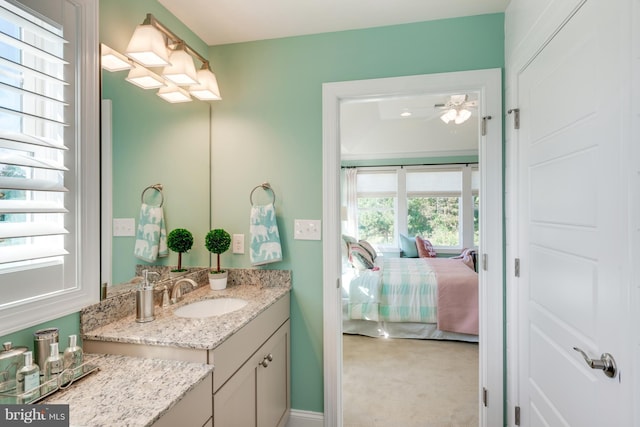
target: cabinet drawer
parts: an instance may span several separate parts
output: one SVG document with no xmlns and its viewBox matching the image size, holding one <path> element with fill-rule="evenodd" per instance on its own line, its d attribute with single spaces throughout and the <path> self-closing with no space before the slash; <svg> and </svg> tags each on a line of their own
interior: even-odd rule
<svg viewBox="0 0 640 427">
<path fill-rule="evenodd" d="M 209 352 L 209 364 L 214 364 L 213 391 L 215 392 L 228 380 L 257 349 L 259 345 L 267 340 L 289 317 L 290 309 L 290 296 L 288 293 L 216 348 Z"/>
</svg>

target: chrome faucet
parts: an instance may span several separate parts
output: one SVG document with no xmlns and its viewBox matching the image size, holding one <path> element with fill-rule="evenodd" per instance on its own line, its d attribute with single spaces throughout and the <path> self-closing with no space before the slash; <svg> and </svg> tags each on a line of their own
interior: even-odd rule
<svg viewBox="0 0 640 427">
<path fill-rule="evenodd" d="M 171 296 L 171 304 L 175 304 L 182 295 L 181 287 L 180 284 L 184 282 L 191 284 L 193 288 L 197 288 L 197 283 L 193 280 L 189 278 L 182 278 L 175 282 L 175 283 L 172 289 Z"/>
</svg>

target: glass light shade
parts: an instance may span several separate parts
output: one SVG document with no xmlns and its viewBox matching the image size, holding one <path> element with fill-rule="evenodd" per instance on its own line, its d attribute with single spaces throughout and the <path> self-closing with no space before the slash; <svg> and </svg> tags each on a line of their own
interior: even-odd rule
<svg viewBox="0 0 640 427">
<path fill-rule="evenodd" d="M 165 36 L 156 28 L 151 25 L 146 25 L 142 24 L 137 26 L 124 54 L 147 67 L 157 67 L 166 66 L 170 64 L 168 52 L 165 41 Z"/>
<path fill-rule="evenodd" d="M 162 76 L 179 86 L 190 85 L 198 84 L 196 72 L 193 60 L 189 54 L 184 49 L 179 49 L 172 52 L 169 58 L 171 65 L 165 67 L 162 72 Z"/>
<path fill-rule="evenodd" d="M 197 76 L 198 84 L 194 85 L 189 88 L 190 93 L 197 98 L 204 101 L 217 100 L 221 100 L 220 93 L 216 78 L 213 72 L 206 68 L 198 71 Z"/>
<path fill-rule="evenodd" d="M 165 82 L 160 76 L 145 68 L 141 66 L 136 65 L 128 74 L 126 80 L 135 85 L 144 89 L 152 89 L 159 88 L 165 86 Z"/>
<path fill-rule="evenodd" d="M 458 112 L 456 119 L 455 117 L 455 122 L 456 124 L 460 124 L 464 122 L 470 118 L 471 117 L 471 113 L 469 110 L 463 109 L 459 111 Z"/>
<path fill-rule="evenodd" d="M 452 108 L 447 111 L 441 116 L 441 120 L 445 123 L 448 124 L 451 120 L 455 120 L 456 116 L 457 116 L 457 112 L 456 110 Z"/>
<path fill-rule="evenodd" d="M 112 72 L 130 69 L 132 68 L 132 66 L 128 59 L 123 55 L 104 44 L 101 44 L 101 67 L 106 70 Z"/>
<path fill-rule="evenodd" d="M 173 103 L 189 102 L 193 100 L 192 99 L 188 92 L 184 89 L 171 84 L 164 87 L 160 88 L 156 94 L 168 102 Z"/>
</svg>

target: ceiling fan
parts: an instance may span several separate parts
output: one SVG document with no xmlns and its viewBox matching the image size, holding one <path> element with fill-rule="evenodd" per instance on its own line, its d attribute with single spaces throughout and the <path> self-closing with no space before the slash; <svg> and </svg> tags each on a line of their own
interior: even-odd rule
<svg viewBox="0 0 640 427">
<path fill-rule="evenodd" d="M 440 117 L 443 122 L 447 124 L 452 121 L 456 124 L 461 124 L 470 118 L 472 114 L 470 109 L 477 107 L 477 100 L 468 100 L 468 94 L 458 94 L 456 95 L 451 95 L 449 100 L 444 104 L 435 104 L 434 107 L 439 108 L 444 111 Z"/>
</svg>

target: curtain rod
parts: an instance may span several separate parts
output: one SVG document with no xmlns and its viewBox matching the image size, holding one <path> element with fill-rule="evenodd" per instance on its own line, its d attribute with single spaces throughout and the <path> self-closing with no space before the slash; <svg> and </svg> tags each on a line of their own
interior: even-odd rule
<svg viewBox="0 0 640 427">
<path fill-rule="evenodd" d="M 472 165 L 478 165 L 480 162 L 455 162 L 453 163 L 431 163 L 413 164 L 401 165 L 397 164 L 377 165 L 352 166 L 341 166 L 341 169 L 360 168 L 370 168 L 391 167 L 398 167 L 402 168 L 412 166 L 440 166 L 463 165 L 467 166 Z"/>
</svg>

